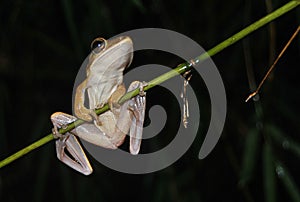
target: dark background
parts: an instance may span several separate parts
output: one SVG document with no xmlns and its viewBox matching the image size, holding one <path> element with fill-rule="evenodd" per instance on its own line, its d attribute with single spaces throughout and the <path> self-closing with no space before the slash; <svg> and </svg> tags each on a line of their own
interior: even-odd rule
<svg viewBox="0 0 300 202">
<path fill-rule="evenodd" d="M 205 134 L 210 116 L 210 101 L 204 83 L 195 75 L 190 83 L 198 93 L 201 112 L 201 122 L 197 138 L 186 154 L 170 167 L 157 172 L 145 175 L 133 175 L 121 173 L 107 168 L 88 155 L 94 170 L 91 176 L 86 177 L 65 166 L 56 157 L 54 140 L 8 165 L 0 170 L 0 201 L 84 201 L 234 201 L 300 201 L 299 184 L 300 130 L 299 117 L 299 68 L 300 34 L 293 42 L 277 65 L 275 70 L 262 89 L 259 102 L 243 102 L 250 92 L 247 74 L 247 68 L 255 73 L 253 79 L 258 83 L 299 24 L 300 17 L 298 8 L 275 20 L 273 24 L 265 26 L 212 58 L 220 71 L 226 88 L 228 107 L 226 123 L 222 136 L 212 153 L 202 161 L 197 156 Z M 266 15 L 269 11 L 277 8 L 288 2 L 283 0 L 269 1 L 235 1 L 164 1 L 160 0 L 144 1 L 137 0 L 119 1 L 88 0 L 84 1 L 27 1 L 0 1 L 0 160 L 50 133 L 52 127 L 49 117 L 53 112 L 60 111 L 71 113 L 71 101 L 73 84 L 79 67 L 89 52 L 90 42 L 97 36 L 108 38 L 130 29 L 153 27 L 168 29 L 184 34 L 197 42 L 207 50 L 211 48 L 251 23 Z M 160 52 L 145 51 L 136 54 L 133 65 L 156 63 L 174 67 L 180 62 L 176 57 Z M 165 98 L 166 94 L 163 89 L 157 88 L 148 92 L 147 97 L 149 104 L 159 102 L 172 112 L 176 111 L 180 106 L 174 105 L 172 99 Z M 166 127 L 163 135 L 153 141 L 149 140 L 142 145 L 144 152 L 154 144 L 161 149 L 173 139 L 172 129 L 177 120 L 175 116 Z M 127 141 L 123 147 L 127 151 Z"/>
</svg>

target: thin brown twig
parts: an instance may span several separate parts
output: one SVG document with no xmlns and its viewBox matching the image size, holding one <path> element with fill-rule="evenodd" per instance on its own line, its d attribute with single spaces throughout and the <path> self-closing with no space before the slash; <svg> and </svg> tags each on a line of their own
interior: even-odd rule
<svg viewBox="0 0 300 202">
<path fill-rule="evenodd" d="M 272 71 L 279 60 L 282 56 L 283 54 L 289 46 L 300 30 L 300 26 L 299 25 L 297 29 L 294 33 L 282 50 L 274 62 L 271 66 L 266 74 L 260 83 L 258 87 L 254 92 L 249 95 L 245 101 L 246 102 L 247 102 L 253 97 L 258 94 L 259 91 L 262 86 L 269 75 Z"/>
</svg>

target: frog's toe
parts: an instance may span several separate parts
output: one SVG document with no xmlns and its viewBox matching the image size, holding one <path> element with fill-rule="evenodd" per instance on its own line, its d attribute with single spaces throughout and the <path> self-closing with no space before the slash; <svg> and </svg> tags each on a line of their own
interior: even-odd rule
<svg viewBox="0 0 300 202">
<path fill-rule="evenodd" d="M 144 87 L 145 87 L 149 84 L 147 82 L 143 81 L 144 82 L 139 82 L 139 95 L 141 96 L 145 96 L 146 94 L 145 90 L 144 92 Z"/>
<path fill-rule="evenodd" d="M 52 128 L 52 133 L 55 139 L 62 138 L 63 135 L 60 133 L 59 132 L 57 127 L 53 127 L 55 128 Z"/>
<path fill-rule="evenodd" d="M 141 96 L 145 96 L 146 94 L 145 90 L 144 92 L 144 87 L 148 85 L 148 83 L 144 81 L 143 82 L 137 81 L 133 81 L 128 88 L 127 92 L 134 90 L 138 88 L 139 90 L 139 95 Z"/>
<path fill-rule="evenodd" d="M 133 98 L 134 104 L 130 106 L 133 107 L 134 110 L 141 111 L 145 110 L 145 106 L 146 102 L 145 96 L 137 96 Z"/>
<path fill-rule="evenodd" d="M 131 91 L 135 89 L 139 88 L 140 91 L 139 94 L 131 99 L 132 100 L 132 104 L 131 102 L 130 107 L 132 110 L 136 110 L 141 111 L 145 109 L 146 99 L 146 92 L 143 91 L 144 87 L 148 85 L 146 82 L 145 82 L 136 81 L 132 82 L 128 89 L 128 91 Z"/>
<path fill-rule="evenodd" d="M 134 97 L 130 100 L 128 108 L 134 115 L 136 119 L 143 119 L 144 117 L 145 110 L 146 106 L 146 98 L 147 97 L 138 95 Z"/>
</svg>

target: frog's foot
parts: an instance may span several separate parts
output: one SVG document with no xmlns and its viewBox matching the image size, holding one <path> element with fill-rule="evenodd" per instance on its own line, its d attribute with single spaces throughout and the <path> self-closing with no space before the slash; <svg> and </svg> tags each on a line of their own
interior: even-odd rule
<svg viewBox="0 0 300 202">
<path fill-rule="evenodd" d="M 133 113 L 135 118 L 141 119 L 141 117 L 144 121 L 144 116 L 146 104 L 146 92 L 143 91 L 144 85 L 145 87 L 144 83 L 137 81 L 133 81 L 128 89 L 128 91 L 131 91 L 139 87 L 140 91 L 139 95 L 135 96 L 136 97 L 131 98 L 129 105 L 129 110 Z"/>
<path fill-rule="evenodd" d="M 133 154 L 138 154 L 140 148 L 142 137 L 144 118 L 145 114 L 146 102 L 146 94 L 143 90 L 143 89 L 146 84 L 142 82 L 136 81 L 133 81 L 128 89 L 128 91 L 131 91 L 137 88 L 141 89 L 140 90 L 140 94 L 132 98 L 129 102 L 129 110 L 133 113 L 132 124 L 131 122 L 130 133 L 130 153 Z"/>
<path fill-rule="evenodd" d="M 53 134 L 55 138 L 59 138 L 56 142 L 56 150 L 58 159 L 74 169 L 86 175 L 88 175 L 92 173 L 92 169 L 88 160 L 84 152 L 76 138 L 71 132 L 67 132 L 66 134 L 62 134 L 58 132 L 59 128 L 63 128 L 69 124 L 77 120 L 77 118 L 68 114 L 66 114 L 61 112 L 57 112 L 51 115 L 51 120 L 54 126 L 53 130 Z M 68 153 L 65 152 L 65 149 L 67 149 Z"/>
<path fill-rule="evenodd" d="M 61 128 L 63 128 L 65 127 L 69 124 L 77 120 L 77 118 L 68 114 L 61 112 L 55 112 L 57 113 L 53 113 L 50 118 L 52 123 L 54 127 L 52 130 L 54 138 L 62 138 L 63 135 L 57 131 Z"/>
<path fill-rule="evenodd" d="M 66 133 L 64 136 L 56 141 L 56 146 L 57 158 L 67 165 L 79 172 L 85 175 L 87 175 L 91 174 L 93 170 L 80 144 L 77 139 L 74 135 L 70 133 Z M 64 152 L 66 148 L 68 152 Z"/>
<path fill-rule="evenodd" d="M 88 122 L 90 122 L 96 119 L 97 121 L 97 115 L 93 109 L 88 109 L 84 107 L 76 107 L 75 105 L 74 112 L 75 114 L 78 118 Z"/>
<path fill-rule="evenodd" d="M 87 116 L 89 116 L 88 120 L 84 118 L 88 118 L 86 117 L 82 118 L 82 120 L 84 120 L 88 122 L 90 121 L 94 121 L 94 123 L 100 126 L 102 125 L 101 121 L 100 121 L 98 116 L 95 111 L 96 110 L 91 109 L 87 109 Z"/>
</svg>

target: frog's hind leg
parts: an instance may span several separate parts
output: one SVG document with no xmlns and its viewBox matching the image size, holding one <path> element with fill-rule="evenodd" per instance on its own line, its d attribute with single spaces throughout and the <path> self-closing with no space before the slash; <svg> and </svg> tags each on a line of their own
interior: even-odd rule
<svg viewBox="0 0 300 202">
<path fill-rule="evenodd" d="M 95 145 L 110 149 L 117 149 L 117 146 L 119 145 L 115 145 L 111 138 L 112 134 L 108 134 L 104 132 L 104 126 L 96 126 L 96 123 L 94 124 L 89 123 L 85 123 L 79 126 L 74 129 L 76 131 L 76 135 L 81 138 L 88 142 L 89 142 Z"/>
<path fill-rule="evenodd" d="M 61 112 L 57 112 L 51 115 L 51 120 L 54 126 L 53 132 L 54 136 L 59 139 L 56 142 L 56 150 L 58 159 L 72 168 L 86 175 L 88 175 L 92 173 L 92 168 L 80 144 L 75 136 L 70 132 L 65 133 L 67 134 L 59 134 L 58 129 L 65 126 L 70 123 L 75 121 L 77 118 L 68 114 L 66 114 Z"/>
<path fill-rule="evenodd" d="M 56 150 L 58 159 L 60 160 L 72 168 L 84 174 L 84 175 L 88 175 L 92 173 L 94 171 L 93 170 L 80 144 L 77 139 L 73 134 L 69 133 L 68 133 L 56 141 Z M 68 155 L 65 150 L 65 149 L 67 149 Z"/>
<path fill-rule="evenodd" d="M 145 113 L 146 103 L 146 94 L 143 90 L 143 86 L 148 85 L 142 82 L 137 81 L 133 81 L 135 82 L 132 82 L 128 89 L 128 92 L 138 88 L 140 89 L 140 93 L 136 96 L 129 100 L 129 109 L 133 114 L 132 121 L 130 129 L 130 153 L 133 154 L 138 154 L 139 152 L 142 139 L 143 127 Z"/>
</svg>

